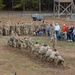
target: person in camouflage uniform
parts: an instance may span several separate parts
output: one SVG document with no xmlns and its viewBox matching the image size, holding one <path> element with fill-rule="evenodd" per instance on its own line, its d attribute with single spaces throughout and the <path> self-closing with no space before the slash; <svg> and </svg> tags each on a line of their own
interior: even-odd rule
<svg viewBox="0 0 75 75">
<path fill-rule="evenodd" d="M 16 26 L 16 31 L 20 36 L 20 23 L 18 22 Z"/>
<path fill-rule="evenodd" d="M 52 38 L 55 31 L 54 32 L 54 28 L 52 24 L 50 24 L 50 40 Z"/>
<path fill-rule="evenodd" d="M 21 22 L 20 25 L 20 34 L 23 35 L 24 35 L 24 22 Z"/>
<path fill-rule="evenodd" d="M 26 34 L 26 27 L 27 26 L 23 25 L 24 33 L 25 36 Z"/>
<path fill-rule="evenodd" d="M 0 21 L 0 35 L 2 35 L 3 31 L 2 33 L 3 27 L 3 23 L 4 22 Z"/>
<path fill-rule="evenodd" d="M 26 46 L 25 39 L 20 37 L 19 39 L 18 37 L 18 42 L 19 48 L 26 48 Z"/>
<path fill-rule="evenodd" d="M 26 48 L 32 50 L 32 46 L 33 44 L 30 37 L 29 36 L 24 38 L 25 40 Z"/>
<path fill-rule="evenodd" d="M 3 31 L 3 36 L 7 36 L 6 35 L 5 23 L 3 21 L 3 26 L 2 33 Z"/>
<path fill-rule="evenodd" d="M 12 47 L 16 48 L 16 45 L 18 37 L 17 33 L 13 33 L 15 34 L 11 35 L 12 45 Z"/>
<path fill-rule="evenodd" d="M 5 27 L 6 36 L 8 36 L 9 35 L 10 27 L 8 23 L 7 23 Z"/>
<path fill-rule="evenodd" d="M 28 34 L 31 34 L 32 32 L 31 28 L 32 30 L 32 22 L 31 20 L 28 24 Z"/>
<path fill-rule="evenodd" d="M 13 48 L 13 43 L 15 36 L 15 35 L 14 31 L 12 31 L 9 39 L 7 44 L 8 46 L 12 46 Z"/>
<path fill-rule="evenodd" d="M 56 49 L 57 41 L 56 34 L 53 34 L 53 36 L 51 40 L 52 44 L 53 50 Z"/>
</svg>

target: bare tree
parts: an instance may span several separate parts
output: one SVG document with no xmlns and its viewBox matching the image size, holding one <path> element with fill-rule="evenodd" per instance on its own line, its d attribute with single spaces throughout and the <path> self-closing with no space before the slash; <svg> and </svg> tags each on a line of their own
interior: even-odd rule
<svg viewBox="0 0 75 75">
<path fill-rule="evenodd" d="M 23 11 L 25 11 L 25 0 L 22 0 L 23 6 Z"/>
<path fill-rule="evenodd" d="M 39 13 L 41 13 L 41 0 L 39 0 Z"/>
</svg>

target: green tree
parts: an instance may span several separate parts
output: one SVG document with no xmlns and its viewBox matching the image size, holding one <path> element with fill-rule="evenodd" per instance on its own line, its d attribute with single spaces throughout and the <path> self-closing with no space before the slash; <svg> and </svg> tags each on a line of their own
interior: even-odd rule
<svg viewBox="0 0 75 75">
<path fill-rule="evenodd" d="M 54 5 L 52 5 L 53 0 L 0 0 L 0 1 L 4 1 L 5 6 L 6 4 L 5 9 L 9 9 L 10 5 L 11 6 L 10 10 L 12 8 L 16 10 L 17 9 L 25 11 L 26 10 L 36 10 L 40 12 L 41 12 L 42 9 L 42 11 L 45 10 L 43 11 L 50 10 L 52 8 L 50 7 Z M 10 2 L 10 3 L 9 4 L 9 2 Z M 1 4 L 2 4 L 2 3 L 1 2 Z"/>
<path fill-rule="evenodd" d="M 39 1 L 38 3 L 39 0 L 29 0 L 31 1 L 31 5 L 34 10 L 38 10 L 38 5 Z"/>
<path fill-rule="evenodd" d="M 0 0 L 0 10 L 1 10 L 6 6 L 3 4 L 3 0 Z"/>
<path fill-rule="evenodd" d="M 28 10 L 38 10 L 38 0 L 25 0 L 25 8 Z"/>
<path fill-rule="evenodd" d="M 14 8 L 21 8 L 22 4 L 22 0 L 13 0 L 13 4 L 14 2 L 13 7 Z"/>
<path fill-rule="evenodd" d="M 15 9 L 19 8 L 22 8 L 24 12 L 25 10 L 25 8 L 26 0 L 14 0 L 14 2 L 13 0 L 14 4 L 13 8 L 17 8 Z"/>
</svg>

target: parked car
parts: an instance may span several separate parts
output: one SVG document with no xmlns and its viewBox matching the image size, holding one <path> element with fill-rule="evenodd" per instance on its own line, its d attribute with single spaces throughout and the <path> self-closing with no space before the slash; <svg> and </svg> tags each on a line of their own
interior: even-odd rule
<svg viewBox="0 0 75 75">
<path fill-rule="evenodd" d="M 32 17 L 34 21 L 39 20 L 40 21 L 44 19 L 44 16 L 41 14 L 32 14 Z"/>
</svg>

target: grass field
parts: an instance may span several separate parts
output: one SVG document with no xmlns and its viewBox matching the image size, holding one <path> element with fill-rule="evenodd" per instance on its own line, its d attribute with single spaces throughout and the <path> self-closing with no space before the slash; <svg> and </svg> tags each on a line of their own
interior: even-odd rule
<svg viewBox="0 0 75 75">
<path fill-rule="evenodd" d="M 37 57 L 34 56 L 36 55 L 31 54 L 28 50 L 22 49 L 24 50 L 14 49 L 6 46 L 7 42 L 7 41 L 9 37 L 5 37 L 1 36 L 0 39 L 0 75 L 14 75 L 15 71 L 17 74 L 18 75 L 67 75 L 65 74 L 70 75 L 74 75 L 75 73 L 75 43 L 64 41 L 58 41 L 57 48 L 59 52 L 64 58 L 66 62 L 67 66 L 66 67 L 60 66 L 54 66 L 54 65 L 49 63 L 45 61 L 43 61 Z M 47 41 L 50 39 L 47 37 L 32 37 L 33 42 L 35 42 L 35 40 L 39 42 L 40 42 L 41 46 L 42 44 L 42 43 Z"/>
<path fill-rule="evenodd" d="M 12 48 L 10 47 L 5 46 L 7 45 L 7 40 L 10 38 L 6 36 L 4 37 L 5 36 L 0 36 L 0 75 L 15 75 L 15 71 L 17 74 L 18 75 L 75 75 L 75 42 L 62 41 L 58 41 L 56 48 L 57 48 L 60 54 L 65 59 L 66 63 L 66 67 L 60 66 L 54 66 L 53 64 L 49 63 L 46 61 L 42 61 L 40 58 L 36 57 L 35 56 L 35 55 L 30 53 L 28 50 L 22 49 L 21 50 Z M 74 25 L 75 25 L 75 22 L 70 21 L 60 18 L 61 19 L 50 18 L 48 17 L 44 19 L 45 23 L 48 22 L 51 24 L 54 20 L 54 22 L 59 24 L 61 26 L 64 24 L 69 25 L 67 26 Z M 9 20 L 13 22 L 13 21 L 16 22 L 22 21 L 27 22 L 31 21 L 32 19 L 30 16 L 26 16 L 24 17 L 17 17 L 7 18 L 1 17 L 0 20 L 6 22 Z M 35 41 L 38 41 L 41 45 L 45 42 L 49 44 L 52 48 L 52 45 L 48 37 L 32 37 L 32 40 L 35 44 Z M 36 21 L 34 22 L 32 21 L 34 25 L 36 22 L 39 26 L 41 22 L 42 24 L 42 21 Z"/>
</svg>

